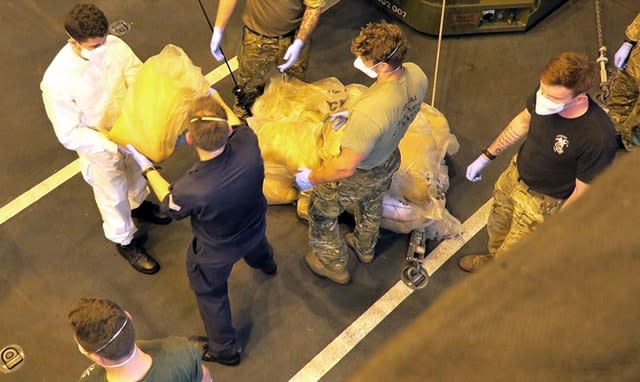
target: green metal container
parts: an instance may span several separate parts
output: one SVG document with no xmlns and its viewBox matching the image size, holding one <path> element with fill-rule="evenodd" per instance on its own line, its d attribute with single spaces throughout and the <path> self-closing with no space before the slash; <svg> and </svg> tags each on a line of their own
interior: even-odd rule
<svg viewBox="0 0 640 382">
<path fill-rule="evenodd" d="M 525 31 L 565 2 L 567 0 L 447 0 L 445 10 L 443 35 L 455 35 L 489 33 L 521 31 Z M 420 32 L 432 35 L 438 35 L 442 8 L 442 1 L 418 0 L 371 0 L 389 13 Z"/>
</svg>

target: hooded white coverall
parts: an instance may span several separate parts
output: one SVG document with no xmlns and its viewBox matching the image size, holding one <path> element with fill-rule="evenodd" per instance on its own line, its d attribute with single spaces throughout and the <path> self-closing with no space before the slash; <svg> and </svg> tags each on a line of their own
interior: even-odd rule
<svg viewBox="0 0 640 382">
<path fill-rule="evenodd" d="M 66 44 L 58 53 L 44 74 L 41 87 L 45 108 L 58 139 L 67 149 L 76 151 L 80 159 L 81 171 L 84 179 L 93 188 L 95 199 L 103 221 L 103 228 L 106 238 L 116 243 L 125 245 L 130 243 L 136 230 L 131 215 L 131 209 L 139 206 L 149 193 L 145 179 L 141 175 L 141 169 L 130 155 L 124 155 L 118 152 L 116 144 L 108 139 L 103 133 L 110 130 L 118 115 L 128 88 L 132 83 L 142 63 L 127 44 L 117 37 L 109 35 L 106 39 L 104 56 L 101 60 L 88 61 L 75 54 L 70 44 Z"/>
</svg>

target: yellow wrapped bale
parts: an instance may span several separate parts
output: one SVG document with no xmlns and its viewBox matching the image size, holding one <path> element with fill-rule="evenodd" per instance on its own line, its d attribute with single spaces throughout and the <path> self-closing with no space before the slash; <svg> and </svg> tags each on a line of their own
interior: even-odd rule
<svg viewBox="0 0 640 382">
<path fill-rule="evenodd" d="M 132 87 L 128 91 L 121 113 L 111 130 L 109 137 L 116 143 L 123 146 L 131 144 L 152 161 L 159 162 L 165 159 L 173 153 L 177 137 L 185 130 L 188 114 L 194 99 L 207 93 L 209 86 L 199 67 L 193 65 L 186 53 L 179 47 L 169 44 L 157 55 L 149 58 L 142 66 Z"/>
<path fill-rule="evenodd" d="M 447 190 L 437 190 L 437 185 L 434 181 L 442 172 L 441 165 L 447 153 L 452 154 L 458 151 L 459 145 L 456 138 L 449 131 L 449 127 L 444 115 L 434 108 L 423 103 L 420 111 L 410 126 L 406 134 L 400 142 L 399 146 L 402 156 L 401 165 L 395 180 L 399 183 L 400 194 L 410 202 L 418 204 L 426 202 L 431 198 Z"/>
<path fill-rule="evenodd" d="M 275 76 L 262 97 L 258 98 L 252 110 L 255 115 L 247 121 L 257 134 L 265 163 L 265 183 L 263 191 L 270 204 L 290 203 L 297 199 L 297 215 L 304 219 L 308 219 L 310 193 L 299 193 L 294 186 L 294 175 L 299 167 L 316 168 L 324 161 L 339 155 L 344 127 L 334 131 L 331 121 L 324 122 L 331 113 L 349 109 L 367 88 L 363 85 L 355 84 L 344 86 L 335 78 L 326 78 L 310 85 L 294 79 L 287 81 Z M 429 235 L 443 237 L 460 233 L 460 223 L 445 210 L 445 194 L 449 184 L 444 158 L 447 153 L 454 154 L 460 148 L 456 139 L 451 133 L 445 117 L 433 107 L 423 104 L 420 112 L 399 145 L 402 157 L 400 169 L 394 175 L 391 187 L 384 198 L 382 227 L 398 232 L 406 233 L 418 229 L 428 229 Z"/>
<path fill-rule="evenodd" d="M 329 155 L 324 150 L 324 139 L 336 140 L 336 149 L 339 149 L 339 134 L 326 131 L 324 121 L 329 114 L 344 104 L 347 97 L 347 90 L 336 78 L 327 78 L 312 84 L 308 84 L 294 78 L 285 80 L 282 76 L 274 76 L 263 95 L 257 99 L 252 108 L 253 116 L 246 121 L 258 137 L 261 153 L 265 163 L 265 180 L 263 191 L 269 204 L 282 204 L 294 202 L 299 196 L 293 181 L 293 176 L 301 166 L 314 169 L 319 167 L 322 159 Z"/>
</svg>

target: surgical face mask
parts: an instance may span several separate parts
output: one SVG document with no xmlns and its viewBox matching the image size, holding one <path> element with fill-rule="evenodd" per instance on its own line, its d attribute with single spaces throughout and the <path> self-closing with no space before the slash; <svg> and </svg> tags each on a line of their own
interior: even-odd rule
<svg viewBox="0 0 640 382">
<path fill-rule="evenodd" d="M 90 50 L 83 48 L 81 48 L 81 56 L 86 59 L 92 62 L 97 63 L 101 63 L 104 59 L 104 58 L 106 51 L 106 47 L 104 44 L 94 49 Z"/>
<path fill-rule="evenodd" d="M 549 115 L 559 113 L 563 111 L 568 103 L 558 103 L 554 102 L 547 98 L 543 96 L 541 91 L 539 88 L 536 94 L 536 103 L 535 112 L 540 115 Z"/>
<path fill-rule="evenodd" d="M 381 63 L 383 62 L 381 61 L 371 67 L 366 67 L 361 57 L 357 57 L 354 62 L 354 64 L 353 64 L 355 68 L 361 71 L 366 75 L 371 78 L 377 78 L 378 75 L 379 74 L 372 69 Z"/>
<path fill-rule="evenodd" d="M 362 72 L 371 78 L 377 78 L 379 74 L 372 69 L 382 63 L 390 59 L 398 50 L 399 46 L 396 47 L 387 57 L 370 67 L 366 67 L 361 57 L 357 57 L 354 61 L 354 67 Z"/>
</svg>

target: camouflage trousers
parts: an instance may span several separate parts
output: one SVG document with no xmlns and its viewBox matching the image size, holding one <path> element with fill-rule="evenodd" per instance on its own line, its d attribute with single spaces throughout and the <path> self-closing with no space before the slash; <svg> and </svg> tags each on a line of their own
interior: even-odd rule
<svg viewBox="0 0 640 382">
<path fill-rule="evenodd" d="M 609 110 L 609 114 L 619 135 L 626 149 L 630 150 L 635 146 L 640 146 L 640 51 L 636 46 L 631 52 L 628 58 L 626 67 L 616 73 L 611 85 L 609 98 L 607 100 L 607 106 Z"/>
<path fill-rule="evenodd" d="M 323 184 L 314 187 L 309 206 L 309 239 L 311 248 L 313 252 L 323 264 L 335 270 L 341 270 L 346 267 L 348 255 L 346 244 L 341 234 L 337 218 L 347 209 L 352 210 L 355 220 L 355 228 L 356 246 L 362 254 L 369 254 L 373 253 L 378 237 L 380 223 L 382 215 L 382 203 L 385 192 L 389 189 L 393 175 L 400 166 L 400 151 L 396 149 L 386 162 L 370 170 L 356 170 L 353 175 L 340 181 Z"/>
<path fill-rule="evenodd" d="M 530 233 L 549 216 L 557 213 L 565 200 L 545 195 L 532 190 L 520 179 L 516 163 L 516 157 L 514 157 L 507 168 L 501 175 L 495 185 L 493 196 L 493 203 L 487 223 L 487 229 L 489 238 L 488 243 L 489 254 L 498 256 L 505 252 Z"/>
<path fill-rule="evenodd" d="M 244 26 L 243 30 L 242 43 L 238 56 L 238 68 L 236 76 L 239 84 L 244 87 L 244 102 L 249 106 L 253 105 L 256 98 L 262 94 L 270 76 L 277 71 L 277 66 L 286 62 L 283 58 L 288 48 L 295 39 L 295 33 L 280 37 L 269 37 L 258 34 Z M 285 72 L 289 75 L 304 81 L 310 54 L 311 41 L 309 38 L 305 43 L 296 62 Z M 234 111 L 240 116 L 246 114 L 235 100 Z"/>
</svg>

